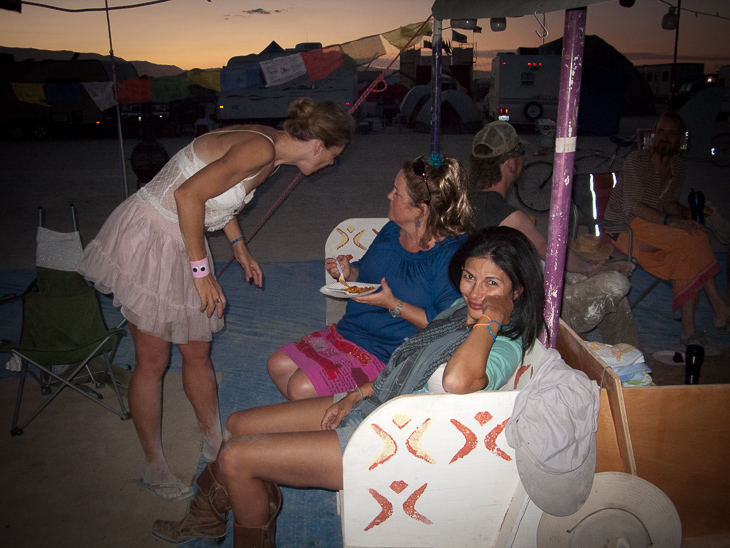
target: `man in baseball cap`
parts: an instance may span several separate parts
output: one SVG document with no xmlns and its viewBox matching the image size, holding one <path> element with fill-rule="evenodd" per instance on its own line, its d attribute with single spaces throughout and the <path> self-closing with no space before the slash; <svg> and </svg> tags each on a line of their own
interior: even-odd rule
<svg viewBox="0 0 730 548">
<path fill-rule="evenodd" d="M 502 156 L 506 156 L 521 157 L 524 153 L 520 146 L 528 143 L 519 138 L 512 125 L 506 122 L 500 121 L 496 121 L 488 124 L 478 132 L 473 141 L 472 150 L 473 156 L 480 159 L 495 158 Z"/>
<path fill-rule="evenodd" d="M 477 133 L 473 140 L 470 161 L 470 200 L 475 216 L 476 229 L 493 226 L 509 226 L 518 230 L 528 237 L 544 262 L 546 256 L 547 240 L 534 223 L 523 211 L 507 201 L 507 194 L 513 183 L 517 183 L 524 172 L 523 161 L 525 140 L 520 139 L 512 125 L 502 121 L 495 121 L 488 124 Z M 604 264 L 605 260 L 597 261 L 588 259 L 569 249 L 567 253 L 566 271 L 571 274 L 563 292 L 563 319 L 577 332 L 582 333 L 597 327 L 604 343 L 611 344 L 625 343 L 640 348 L 638 331 L 626 296 L 631 286 L 626 274 L 614 271 L 616 263 Z M 620 266 L 624 268 L 627 263 L 623 261 Z"/>
</svg>

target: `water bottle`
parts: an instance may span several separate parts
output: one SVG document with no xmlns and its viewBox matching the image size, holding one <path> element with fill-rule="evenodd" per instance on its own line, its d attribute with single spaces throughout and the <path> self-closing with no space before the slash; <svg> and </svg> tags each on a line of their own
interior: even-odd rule
<svg viewBox="0 0 730 548">
<path fill-rule="evenodd" d="M 695 191 L 693 187 L 689 195 L 689 206 L 691 211 L 691 215 L 692 219 L 701 224 L 704 224 L 704 209 L 705 201 L 703 192 L 699 191 Z"/>
</svg>

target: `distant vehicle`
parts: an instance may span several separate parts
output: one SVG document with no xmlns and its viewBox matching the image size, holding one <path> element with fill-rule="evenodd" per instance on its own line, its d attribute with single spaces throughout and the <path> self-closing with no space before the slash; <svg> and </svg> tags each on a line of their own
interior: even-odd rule
<svg viewBox="0 0 730 548">
<path fill-rule="evenodd" d="M 176 137 L 180 136 L 182 129 L 181 115 L 178 108 L 172 108 L 170 103 L 160 102 L 151 102 L 150 107 L 152 119 L 154 125 L 155 135 L 159 136 Z M 126 104 L 120 106 L 120 115 L 123 132 L 125 137 L 138 137 L 139 135 L 143 117 L 142 104 Z"/>
<path fill-rule="evenodd" d="M 110 116 L 109 110 L 103 112 L 81 86 L 79 94 L 75 97 L 70 97 L 67 101 L 46 105 L 19 101 L 12 92 L 3 94 L 0 98 L 0 127 L 6 137 L 17 139 L 31 138 L 36 139 L 46 139 L 57 130 L 88 128 L 102 125 L 112 119 L 116 125 L 115 117 Z M 11 90 L 13 84 L 81 84 L 85 82 L 103 82 L 112 80 L 111 62 L 94 59 L 75 59 L 66 61 L 52 60 L 13 62 L 3 62 L 0 66 L 0 87 Z M 131 63 L 124 61 L 116 61 L 117 79 L 136 78 L 138 73 Z"/>
<path fill-rule="evenodd" d="M 709 82 L 702 80 L 704 81 L 698 81 L 686 82 L 681 85 L 674 96 L 672 104 L 673 108 L 678 109 L 682 107 L 688 100 L 699 92 L 710 87 L 716 86 L 717 82 Z"/>
<path fill-rule="evenodd" d="M 486 98 L 485 112 L 490 119 L 506 121 L 513 123 L 532 123 L 543 118 L 556 120 L 557 116 L 561 61 L 561 55 L 524 54 L 519 53 L 499 53 L 492 61 L 492 82 Z"/>
<path fill-rule="evenodd" d="M 218 99 L 217 119 L 222 123 L 228 124 L 255 120 L 262 121 L 274 121 L 286 118 L 288 114 L 288 108 L 291 102 L 302 97 L 309 97 L 316 102 L 331 100 L 337 102 L 347 110 L 356 101 L 358 94 L 356 68 L 342 66 L 327 76 L 314 82 L 305 74 L 282 84 L 265 87 L 259 89 L 221 90 Z M 300 52 L 322 49 L 321 43 L 307 43 L 299 44 L 293 49 L 283 49 L 273 41 L 262 53 L 234 57 L 229 60 L 226 66 L 221 69 L 221 82 L 225 81 L 228 73 L 243 65 L 272 59 Z"/>
</svg>

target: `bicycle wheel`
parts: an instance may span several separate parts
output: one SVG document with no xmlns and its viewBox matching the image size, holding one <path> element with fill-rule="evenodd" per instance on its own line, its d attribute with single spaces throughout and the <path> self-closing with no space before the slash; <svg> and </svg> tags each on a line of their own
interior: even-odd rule
<svg viewBox="0 0 730 548">
<path fill-rule="evenodd" d="M 730 133 L 721 133 L 712 138 L 711 146 L 712 162 L 716 165 L 722 167 L 726 167 L 730 165 Z"/>
<path fill-rule="evenodd" d="M 553 164 L 547 161 L 535 161 L 525 166 L 522 179 L 517 185 L 517 196 L 520 202 L 528 208 L 536 212 L 545 212 L 549 211 L 552 191 L 552 186 Z"/>
</svg>

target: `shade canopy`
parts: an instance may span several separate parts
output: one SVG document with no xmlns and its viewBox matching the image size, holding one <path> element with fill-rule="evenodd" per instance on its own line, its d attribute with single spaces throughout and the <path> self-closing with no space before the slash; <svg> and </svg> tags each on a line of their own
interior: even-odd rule
<svg viewBox="0 0 730 548">
<path fill-rule="evenodd" d="M 578 8 L 608 0 L 435 0 L 432 9 L 433 18 L 442 20 L 449 19 L 473 19 L 499 17 L 512 17 L 532 14 L 539 9 L 542 13 L 555 11 Z"/>
</svg>

